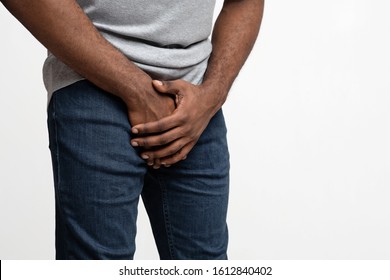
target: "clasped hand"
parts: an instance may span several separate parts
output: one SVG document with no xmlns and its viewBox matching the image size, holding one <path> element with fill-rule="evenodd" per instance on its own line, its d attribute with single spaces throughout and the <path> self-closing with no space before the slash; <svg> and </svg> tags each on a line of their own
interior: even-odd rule
<svg viewBox="0 0 390 280">
<path fill-rule="evenodd" d="M 194 85 L 183 80 L 167 81 L 162 82 L 154 80 L 153 85 L 159 94 L 166 94 L 174 96 L 176 107 L 172 114 L 156 121 L 140 124 L 133 126 L 131 131 L 134 135 L 134 139 L 131 140 L 131 144 L 136 147 L 143 147 L 144 149 L 140 156 L 146 161 L 148 165 L 156 169 L 162 165 L 168 167 L 186 158 L 188 154 L 194 146 L 207 126 L 210 120 L 219 108 L 212 100 L 214 99 L 211 92 L 206 92 L 202 85 Z"/>
</svg>

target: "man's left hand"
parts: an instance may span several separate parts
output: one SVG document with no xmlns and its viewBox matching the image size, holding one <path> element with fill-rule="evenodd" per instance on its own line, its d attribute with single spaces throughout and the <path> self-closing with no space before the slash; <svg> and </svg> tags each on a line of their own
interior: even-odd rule
<svg viewBox="0 0 390 280">
<path fill-rule="evenodd" d="M 170 94 L 175 96 L 176 104 L 176 108 L 171 115 L 156 121 L 137 125 L 132 128 L 132 133 L 137 136 L 131 140 L 131 145 L 146 148 L 141 154 L 141 157 L 146 160 L 148 165 L 157 169 L 162 165 L 167 167 L 180 161 L 185 159 L 198 140 L 211 119 L 221 106 L 218 102 L 215 93 L 207 91 L 202 85 L 194 85 L 183 80 L 167 81 L 162 82 L 154 80 L 153 85 L 158 92 L 162 94 Z"/>
</svg>

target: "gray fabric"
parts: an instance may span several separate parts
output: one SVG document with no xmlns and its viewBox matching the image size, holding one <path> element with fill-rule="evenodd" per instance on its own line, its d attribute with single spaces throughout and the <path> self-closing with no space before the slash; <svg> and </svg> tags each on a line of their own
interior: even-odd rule
<svg viewBox="0 0 390 280">
<path fill-rule="evenodd" d="M 156 1 L 146 0 L 115 0 L 111 1 L 99 0 L 77 0 L 80 5 L 102 35 L 139 67 L 155 78 L 166 80 L 180 78 L 196 84 L 200 83 L 207 67 L 207 62 L 212 48 L 209 38 L 211 31 L 215 0 L 160 0 Z M 48 92 L 49 101 L 53 92 L 61 88 L 83 79 L 82 77 L 49 53 L 43 68 L 44 82 Z"/>
</svg>

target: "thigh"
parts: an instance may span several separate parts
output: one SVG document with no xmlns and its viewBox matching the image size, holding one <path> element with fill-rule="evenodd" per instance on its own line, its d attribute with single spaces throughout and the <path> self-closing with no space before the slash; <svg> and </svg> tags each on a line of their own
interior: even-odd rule
<svg viewBox="0 0 390 280">
<path fill-rule="evenodd" d="M 212 120 L 194 148 L 189 154 L 186 160 L 170 167 L 157 170 L 150 169 L 145 179 L 145 187 L 142 195 L 149 215 L 161 258 L 166 259 L 227 259 L 226 253 L 228 240 L 226 218 L 228 201 L 229 179 L 229 156 L 226 137 L 226 128 L 222 112 L 220 110 Z"/>
<path fill-rule="evenodd" d="M 142 189 L 143 179 L 146 169 L 145 165 L 137 154 L 137 150 L 130 145 L 130 126 L 125 105 L 117 98 L 99 89 L 87 81 L 81 81 L 56 92 L 53 96 L 48 109 L 48 121 L 50 144 L 50 148 L 52 156 L 56 201 L 56 255 L 58 259 L 132 259 L 135 248 L 135 242 L 137 207 L 139 196 Z"/>
</svg>

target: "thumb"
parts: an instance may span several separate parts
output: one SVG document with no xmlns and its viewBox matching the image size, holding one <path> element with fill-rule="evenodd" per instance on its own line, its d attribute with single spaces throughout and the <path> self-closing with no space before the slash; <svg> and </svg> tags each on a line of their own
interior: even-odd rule
<svg viewBox="0 0 390 280">
<path fill-rule="evenodd" d="M 179 91 L 179 89 L 176 85 L 175 87 L 175 83 L 171 81 L 167 81 L 153 80 L 152 83 L 155 89 L 159 92 L 163 93 L 176 95 Z"/>
</svg>

